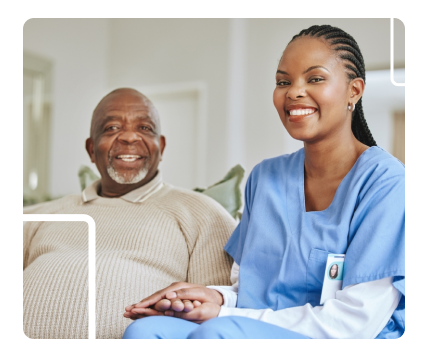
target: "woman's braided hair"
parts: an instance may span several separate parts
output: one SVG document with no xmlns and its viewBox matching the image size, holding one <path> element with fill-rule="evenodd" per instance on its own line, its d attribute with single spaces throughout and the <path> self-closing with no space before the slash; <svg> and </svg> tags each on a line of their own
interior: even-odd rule
<svg viewBox="0 0 446 358">
<path fill-rule="evenodd" d="M 339 28 L 328 25 L 314 25 L 302 31 L 293 37 L 290 43 L 297 38 L 304 36 L 308 36 L 320 38 L 321 37 L 327 41 L 332 46 L 335 51 L 338 51 L 338 55 L 345 63 L 345 67 L 347 70 L 347 74 L 350 81 L 358 77 L 363 79 L 365 84 L 365 66 L 362 54 L 357 43 L 352 36 Z M 368 146 L 375 146 L 377 145 L 372 135 L 365 119 L 362 104 L 362 97 L 356 104 L 352 119 L 352 131 L 354 135 L 359 141 Z"/>
</svg>

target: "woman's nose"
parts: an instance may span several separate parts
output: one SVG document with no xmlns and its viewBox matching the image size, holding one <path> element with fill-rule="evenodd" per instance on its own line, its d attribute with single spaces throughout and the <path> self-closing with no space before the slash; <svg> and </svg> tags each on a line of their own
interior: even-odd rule
<svg viewBox="0 0 446 358">
<path fill-rule="evenodd" d="M 287 97 L 292 100 L 293 100 L 297 98 L 302 98 L 306 96 L 306 91 L 304 86 L 302 85 L 296 84 L 289 88 L 289 89 L 287 93 Z"/>
</svg>

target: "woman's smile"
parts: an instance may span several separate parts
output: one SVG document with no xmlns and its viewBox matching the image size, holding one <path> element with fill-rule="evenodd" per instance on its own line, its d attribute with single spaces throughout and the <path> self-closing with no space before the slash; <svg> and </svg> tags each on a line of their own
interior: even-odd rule
<svg viewBox="0 0 446 358">
<path fill-rule="evenodd" d="M 293 122 L 299 122 L 303 121 L 308 118 L 313 117 L 318 111 L 315 107 L 299 104 L 293 104 L 295 105 L 290 105 L 285 108 L 285 110 L 287 117 L 288 121 Z"/>
</svg>

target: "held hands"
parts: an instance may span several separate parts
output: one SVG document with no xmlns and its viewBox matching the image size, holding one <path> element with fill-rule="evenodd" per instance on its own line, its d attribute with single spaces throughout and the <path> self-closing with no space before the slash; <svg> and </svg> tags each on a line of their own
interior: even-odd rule
<svg viewBox="0 0 446 358">
<path fill-rule="evenodd" d="M 138 303 L 126 307 L 124 316 L 133 320 L 149 316 L 158 316 L 163 315 L 177 317 L 197 323 L 201 323 L 212 318 L 217 317 L 220 311 L 220 307 L 223 303 L 222 295 L 217 291 L 201 285 L 180 282 L 174 283 L 162 290 L 156 292 Z"/>
</svg>

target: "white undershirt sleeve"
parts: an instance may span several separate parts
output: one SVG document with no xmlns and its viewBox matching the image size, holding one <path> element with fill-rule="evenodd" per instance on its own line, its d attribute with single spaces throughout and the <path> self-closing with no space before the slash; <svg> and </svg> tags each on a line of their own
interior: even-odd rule
<svg viewBox="0 0 446 358">
<path fill-rule="evenodd" d="M 238 284 L 239 266 L 234 261 L 231 271 L 231 275 L 230 279 L 233 286 L 207 286 L 207 287 L 215 290 L 221 293 L 223 297 L 223 303 L 222 307 L 229 307 L 234 308 L 236 307 L 238 292 Z"/>
<path fill-rule="evenodd" d="M 243 316 L 269 323 L 300 333 L 311 338 L 375 338 L 386 325 L 400 300 L 401 294 L 393 285 L 393 277 L 368 282 L 349 286 L 337 292 L 335 299 L 328 299 L 323 306 L 312 307 L 309 303 L 303 306 L 288 308 L 276 311 L 269 309 L 248 309 L 236 308 L 238 288 L 238 265 L 234 263 L 231 273 L 231 280 L 232 286 L 207 286 L 218 291 L 223 295 L 224 303 L 221 308 L 219 316 Z"/>
</svg>

